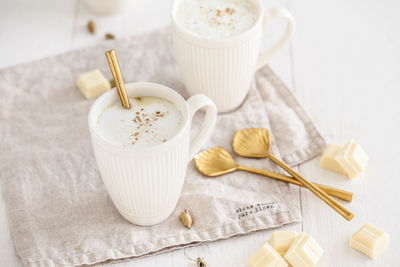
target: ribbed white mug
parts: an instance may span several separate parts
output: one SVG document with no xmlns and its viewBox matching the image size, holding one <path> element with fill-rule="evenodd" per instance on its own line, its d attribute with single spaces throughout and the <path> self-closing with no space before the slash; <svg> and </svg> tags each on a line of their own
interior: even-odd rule
<svg viewBox="0 0 400 267">
<path fill-rule="evenodd" d="M 103 110 L 119 98 L 115 89 L 106 92 L 95 101 L 89 111 L 88 121 L 94 152 L 100 173 L 107 190 L 113 202 L 122 216 L 127 220 L 137 225 L 154 225 L 166 219 L 174 210 L 180 195 L 186 173 L 187 165 L 209 137 L 215 125 L 217 113 L 214 103 L 207 97 L 200 94 L 190 97 L 187 101 L 179 94 L 173 90 L 160 84 L 150 83 L 133 83 L 125 85 L 128 95 L 132 97 L 149 96 L 155 96 L 171 101 L 181 112 L 183 116 L 183 123 L 181 128 L 175 136 L 164 143 L 142 147 L 125 148 L 112 144 L 100 136 L 96 131 L 96 120 Z M 190 142 L 190 129 L 193 116 L 201 107 L 206 109 L 204 120 L 197 136 Z"/>
<path fill-rule="evenodd" d="M 215 39 L 203 37 L 195 34 L 181 27 L 177 21 L 176 15 L 180 4 L 183 0 L 175 0 L 171 13 L 173 29 L 173 40 L 175 56 L 187 91 L 192 95 L 198 93 L 202 93 L 210 97 L 215 103 L 219 112 L 225 112 L 233 110 L 241 104 L 246 96 L 251 85 L 255 71 L 266 64 L 270 57 L 278 52 L 291 38 L 294 28 L 294 19 L 287 9 L 280 7 L 272 8 L 265 12 L 260 0 L 250 0 L 256 5 L 258 12 L 258 18 L 252 27 L 246 31 L 238 35 L 222 39 Z M 266 31 L 267 25 L 272 19 L 277 19 L 279 18 L 285 19 L 288 22 L 285 30 L 281 38 L 268 50 L 260 55 L 261 42 Z"/>
</svg>

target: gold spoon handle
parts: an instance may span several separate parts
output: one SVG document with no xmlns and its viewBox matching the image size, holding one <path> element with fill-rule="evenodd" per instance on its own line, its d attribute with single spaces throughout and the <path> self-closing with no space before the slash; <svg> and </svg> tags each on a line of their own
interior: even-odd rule
<svg viewBox="0 0 400 267">
<path fill-rule="evenodd" d="M 321 189 L 323 191 L 329 195 L 343 200 L 349 202 L 351 202 L 353 197 L 353 193 L 351 192 L 340 189 L 333 187 L 320 184 L 316 183 L 312 183 Z M 302 184 L 301 186 L 303 186 Z"/>
<path fill-rule="evenodd" d="M 111 71 L 115 81 L 117 89 L 123 108 L 128 109 L 130 109 L 130 104 L 128 96 L 126 92 L 123 80 L 118 61 L 116 54 L 114 50 L 106 51 L 106 55 L 109 65 Z"/>
<path fill-rule="evenodd" d="M 318 197 L 326 203 L 337 212 L 341 215 L 347 220 L 349 221 L 355 216 L 352 212 L 348 210 L 339 203 L 333 199 L 318 187 L 308 181 L 290 167 L 271 154 L 269 154 L 269 158 L 275 163 L 281 167 L 292 176 L 301 183 Z"/>
<path fill-rule="evenodd" d="M 239 165 L 237 167 L 238 170 L 247 171 L 253 173 L 254 173 L 278 180 L 298 185 L 304 187 L 304 185 L 299 182 L 291 177 L 281 174 L 251 167 Z M 317 186 L 328 194 L 330 195 L 346 201 L 351 202 L 353 197 L 353 193 L 344 190 L 338 189 L 330 186 L 320 185 L 322 184 L 312 183 Z"/>
</svg>

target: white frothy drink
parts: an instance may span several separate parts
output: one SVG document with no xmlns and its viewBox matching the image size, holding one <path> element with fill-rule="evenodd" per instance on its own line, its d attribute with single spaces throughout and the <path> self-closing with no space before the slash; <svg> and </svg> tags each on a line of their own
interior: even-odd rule
<svg viewBox="0 0 400 267">
<path fill-rule="evenodd" d="M 222 39 L 237 35 L 249 29 L 256 21 L 259 15 L 259 11 L 256 5 L 251 0 L 184 0 L 179 4 L 176 16 L 177 25 L 197 35 L 213 39 Z"/>
<path fill-rule="evenodd" d="M 105 109 L 98 117 L 95 129 L 99 135 L 111 143 L 117 145 L 124 147 L 141 147 L 153 145 L 165 142 L 175 136 L 182 126 L 183 118 L 182 114 L 175 104 L 163 98 L 146 96 L 144 97 L 130 98 L 131 105 L 131 109 L 124 109 L 119 100 L 116 101 Z"/>
</svg>

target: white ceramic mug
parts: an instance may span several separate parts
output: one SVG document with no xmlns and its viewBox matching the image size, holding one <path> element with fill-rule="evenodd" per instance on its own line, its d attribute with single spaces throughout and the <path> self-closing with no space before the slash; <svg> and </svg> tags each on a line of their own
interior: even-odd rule
<svg viewBox="0 0 400 267">
<path fill-rule="evenodd" d="M 209 137 L 215 125 L 217 113 L 214 103 L 207 97 L 200 94 L 192 96 L 186 102 L 180 94 L 165 86 L 153 83 L 133 83 L 125 85 L 128 95 L 132 97 L 149 96 L 154 96 L 166 99 L 174 103 L 183 115 L 183 125 L 177 134 L 166 142 L 146 147 L 123 148 L 112 144 L 96 133 L 95 127 L 98 117 L 106 107 L 118 99 L 118 95 L 115 89 L 106 92 L 93 103 L 89 112 L 88 121 L 94 152 L 102 179 L 113 202 L 123 217 L 134 224 L 143 225 L 154 225 L 166 219 L 174 210 L 180 195 L 186 173 L 187 165 Z M 197 136 L 190 142 L 190 130 L 193 115 L 201 108 L 206 108 L 204 120 Z"/>
<path fill-rule="evenodd" d="M 225 112 L 233 110 L 241 104 L 246 96 L 251 85 L 255 71 L 264 66 L 271 56 L 277 53 L 291 38 L 294 28 L 294 20 L 290 13 L 287 9 L 280 7 L 271 8 L 264 13 L 262 4 L 260 0 L 252 0 L 256 6 L 258 11 L 258 18 L 252 27 L 246 31 L 238 35 L 222 39 L 213 39 L 199 36 L 179 26 L 176 19 L 177 11 L 182 0 L 175 0 L 172 9 L 173 39 L 175 54 L 186 89 L 191 95 L 199 93 L 202 93 L 210 97 L 215 103 L 219 112 Z M 267 25 L 271 20 L 279 18 L 287 20 L 287 26 L 281 38 L 268 50 L 260 55 L 261 42 L 266 31 Z"/>
</svg>

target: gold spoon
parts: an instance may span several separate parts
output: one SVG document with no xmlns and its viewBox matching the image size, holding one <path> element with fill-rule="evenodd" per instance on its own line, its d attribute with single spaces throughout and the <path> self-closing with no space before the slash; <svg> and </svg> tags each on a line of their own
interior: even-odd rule
<svg viewBox="0 0 400 267">
<path fill-rule="evenodd" d="M 116 54 L 114 50 L 110 50 L 105 53 L 109 64 L 109 66 L 115 81 L 117 89 L 123 108 L 128 109 L 130 109 L 130 104 L 128 96 L 126 92 L 123 80 L 118 61 Z"/>
<path fill-rule="evenodd" d="M 328 195 L 318 187 L 308 181 L 286 164 L 270 153 L 270 138 L 269 133 L 266 129 L 258 128 L 238 130 L 235 135 L 232 144 L 234 152 L 241 156 L 259 158 L 268 158 L 270 159 L 291 175 L 303 185 L 331 207 L 342 216 L 349 221 L 354 217 L 354 214 Z"/>
<path fill-rule="evenodd" d="M 245 171 L 262 175 L 267 177 L 301 186 L 303 186 L 300 182 L 288 176 L 268 171 L 250 167 L 245 166 L 237 164 L 232 157 L 230 153 L 223 148 L 219 146 L 208 149 L 198 154 L 194 157 L 195 161 L 195 165 L 199 172 L 207 176 L 213 177 L 222 175 L 230 173 L 239 170 Z M 343 190 L 328 186 L 318 184 L 314 183 L 316 185 L 328 194 L 330 195 L 346 201 L 351 203 L 353 194 L 349 192 Z"/>
</svg>

